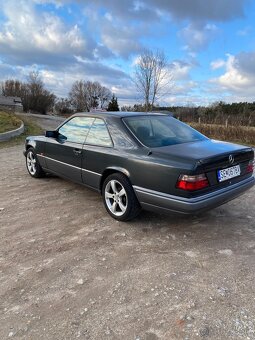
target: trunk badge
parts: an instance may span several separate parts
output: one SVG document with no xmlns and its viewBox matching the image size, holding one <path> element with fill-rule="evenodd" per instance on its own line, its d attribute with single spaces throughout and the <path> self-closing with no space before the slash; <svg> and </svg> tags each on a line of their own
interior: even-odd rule
<svg viewBox="0 0 255 340">
<path fill-rule="evenodd" d="M 234 163 L 234 156 L 233 155 L 229 155 L 229 163 L 232 164 Z"/>
</svg>

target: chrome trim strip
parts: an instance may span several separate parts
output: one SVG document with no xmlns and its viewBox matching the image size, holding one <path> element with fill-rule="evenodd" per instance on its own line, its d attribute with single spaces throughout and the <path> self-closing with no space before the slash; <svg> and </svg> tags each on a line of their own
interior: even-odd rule
<svg viewBox="0 0 255 340">
<path fill-rule="evenodd" d="M 250 182 L 254 182 L 254 177 L 252 176 L 246 179 L 227 187 L 193 198 L 186 198 L 178 196 L 167 194 L 160 192 L 141 187 L 137 186 L 133 186 L 134 190 L 139 193 L 145 194 L 156 197 L 169 200 L 186 203 L 195 203 L 221 195 L 241 186 Z"/>
<path fill-rule="evenodd" d="M 42 157 L 46 159 L 48 159 L 55 162 L 68 166 L 72 167 L 73 168 L 77 168 L 75 169 L 81 170 L 81 168 L 73 165 L 71 165 L 67 163 L 54 159 L 51 158 L 43 155 L 37 154 L 37 156 Z"/>
<path fill-rule="evenodd" d="M 98 173 L 85 169 L 83 169 L 81 168 L 67 163 L 54 159 L 51 158 L 40 154 L 37 154 L 37 156 L 42 157 L 46 159 L 48 159 L 52 161 L 54 161 L 61 164 L 75 168 L 79 170 L 85 171 L 96 175 L 101 177 L 102 175 Z"/>
<path fill-rule="evenodd" d="M 102 175 L 93 171 L 81 168 L 83 169 L 80 170 L 94 174 L 101 177 Z"/>
</svg>

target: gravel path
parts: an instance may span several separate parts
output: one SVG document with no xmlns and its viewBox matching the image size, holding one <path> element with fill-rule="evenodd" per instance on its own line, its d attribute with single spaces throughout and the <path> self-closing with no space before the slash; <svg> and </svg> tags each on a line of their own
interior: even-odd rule
<svg viewBox="0 0 255 340">
<path fill-rule="evenodd" d="M 163 216 L 145 212 L 132 222 L 121 223 L 111 219 L 104 209 L 100 196 L 88 189 L 55 177 L 48 177 L 44 179 L 32 179 L 26 172 L 22 146 L 0 149 L 0 314 L 0 339 L 86 339 L 131 339 L 135 340 L 178 339 L 255 339 L 255 209 L 255 188 L 248 192 L 242 197 L 199 217 L 181 217 Z"/>
<path fill-rule="evenodd" d="M 38 114 L 20 113 L 16 114 L 19 115 L 21 118 L 22 120 L 22 117 L 28 117 L 31 119 L 43 129 L 46 130 L 52 130 L 58 127 L 65 119 L 66 118 L 54 116 L 50 116 Z"/>
</svg>

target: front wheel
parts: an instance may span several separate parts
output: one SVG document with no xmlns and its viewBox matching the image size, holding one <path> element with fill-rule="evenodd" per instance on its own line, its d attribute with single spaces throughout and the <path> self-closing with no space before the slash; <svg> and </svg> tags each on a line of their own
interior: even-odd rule
<svg viewBox="0 0 255 340">
<path fill-rule="evenodd" d="M 135 195 L 132 187 L 128 179 L 122 174 L 118 173 L 114 173 L 106 178 L 104 182 L 102 191 L 104 203 L 106 209 L 111 216 L 117 220 L 122 221 L 127 221 L 132 219 L 136 217 L 139 213 L 141 209 L 138 201 Z"/>
<path fill-rule="evenodd" d="M 26 153 L 26 163 L 27 169 L 29 173 L 32 177 L 38 178 L 46 176 L 45 175 L 45 173 L 41 167 L 38 161 L 38 159 L 35 152 L 33 148 L 29 148 Z"/>
</svg>

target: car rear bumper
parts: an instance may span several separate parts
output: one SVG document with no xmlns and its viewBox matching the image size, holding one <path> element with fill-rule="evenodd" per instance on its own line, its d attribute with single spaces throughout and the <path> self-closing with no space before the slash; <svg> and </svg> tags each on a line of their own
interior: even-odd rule
<svg viewBox="0 0 255 340">
<path fill-rule="evenodd" d="M 237 197 L 242 194 L 249 189 L 255 184 L 255 180 L 253 176 L 242 181 L 225 188 L 206 194 L 200 196 L 195 198 L 186 198 L 170 195 L 136 186 L 133 186 L 138 199 L 143 209 L 150 210 L 160 212 L 171 212 L 183 214 L 194 214 L 209 210 L 221 205 Z"/>
</svg>

